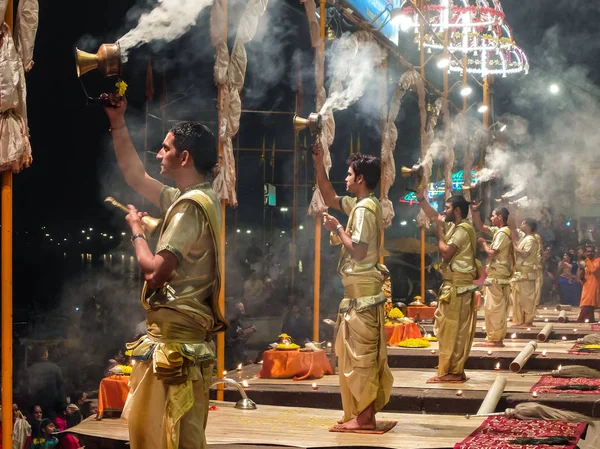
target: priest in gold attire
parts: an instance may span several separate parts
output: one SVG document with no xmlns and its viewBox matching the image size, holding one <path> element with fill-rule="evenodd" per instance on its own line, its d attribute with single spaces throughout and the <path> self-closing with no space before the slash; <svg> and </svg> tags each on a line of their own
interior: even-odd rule
<svg viewBox="0 0 600 449">
<path fill-rule="evenodd" d="M 136 362 L 131 375 L 130 390 L 122 415 L 128 422 L 131 449 L 200 449 L 206 447 L 205 431 L 208 415 L 208 397 L 215 354 L 213 334 L 226 330 L 228 325 L 217 304 L 220 290 L 219 243 L 221 212 L 220 204 L 209 182 L 217 162 L 217 150 L 214 135 L 206 126 L 196 122 L 181 122 L 173 125 L 164 139 L 157 157 L 161 166 L 161 175 L 173 181 L 176 187 L 169 187 L 148 175 L 132 143 L 125 120 L 126 99 L 110 96 L 113 107 L 104 108 L 110 122 L 117 162 L 129 186 L 158 207 L 164 216 L 155 253 L 149 248 L 141 214 L 131 204 L 126 218 L 132 233 L 131 240 L 145 280 L 141 301 L 146 311 L 147 334 L 127 346 Z"/>
<path fill-rule="evenodd" d="M 382 289 L 385 279 L 390 276 L 387 268 L 379 263 L 383 225 L 381 205 L 373 193 L 381 177 L 381 160 L 377 157 L 358 153 L 352 154 L 348 160 L 348 173 L 346 179 L 346 190 L 354 196 L 337 196 L 327 176 L 323 162 L 323 151 L 319 142 L 313 148 L 313 159 L 319 187 L 326 205 L 349 216 L 346 228 L 334 217 L 325 213 L 322 218 L 324 225 L 341 246 L 338 269 L 344 288 L 344 297 L 340 303 L 337 317 L 335 350 L 338 358 L 340 388 L 344 415 L 335 427 L 340 431 L 371 430 L 376 428 L 375 414 L 382 409 L 389 400 L 393 382 L 393 377 L 387 362 L 387 353 L 384 312 L 383 308 L 386 301 Z"/>
<path fill-rule="evenodd" d="M 443 261 L 441 268 L 443 281 L 440 291 L 436 310 L 434 331 L 439 343 L 439 359 L 437 375 L 429 379 L 427 383 L 461 383 L 469 380 L 464 371 L 465 364 L 469 356 L 475 333 L 477 318 L 477 301 L 475 295 L 477 288 L 473 281 L 481 275 L 480 265 L 476 257 L 476 232 L 468 219 L 469 203 L 463 196 L 455 195 L 446 200 L 443 216 L 437 213 L 429 203 L 424 190 L 416 194 L 423 212 L 432 220 L 438 241 L 438 248 Z"/>
</svg>

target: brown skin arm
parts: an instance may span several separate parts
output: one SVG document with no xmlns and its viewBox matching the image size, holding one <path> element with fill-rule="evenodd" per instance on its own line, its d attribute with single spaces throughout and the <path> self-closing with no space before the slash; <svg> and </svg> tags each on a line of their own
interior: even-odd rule
<svg viewBox="0 0 600 449">
<path fill-rule="evenodd" d="M 313 164 L 316 171 L 316 176 L 319 189 L 323 197 L 325 204 L 330 208 L 338 210 L 341 210 L 340 197 L 336 195 L 336 193 L 328 177 L 325 169 L 323 160 L 324 154 L 320 141 L 318 139 L 316 143 L 313 147 L 312 152 Z"/>
<path fill-rule="evenodd" d="M 357 244 L 352 241 L 350 236 L 345 231 L 343 227 L 337 230 L 337 226 L 341 223 L 334 217 L 325 213 L 322 218 L 323 225 L 331 232 L 337 232 L 343 245 L 350 254 L 352 258 L 360 262 L 367 256 L 368 246 L 367 244 Z"/>
<path fill-rule="evenodd" d="M 417 198 L 422 209 L 428 218 L 434 222 L 443 222 L 443 216 L 438 213 L 429 203 L 425 194 L 425 189 L 424 189 L 416 194 Z"/>
<path fill-rule="evenodd" d="M 105 107 L 104 109 L 110 121 L 112 138 L 117 161 L 120 170 L 129 186 L 156 206 L 160 206 L 160 195 L 162 190 L 163 184 L 157 180 L 148 175 L 142 162 L 133 144 L 126 124 L 124 115 L 127 105 L 127 101 L 125 97 L 118 97 L 113 94 L 109 94 L 109 100 L 114 107 Z"/>
<path fill-rule="evenodd" d="M 177 267 L 179 262 L 176 256 L 168 251 L 164 250 L 155 255 L 150 250 L 146 239 L 142 238 L 136 238 L 133 242 L 138 263 L 150 288 L 160 288 L 169 280 L 173 272 Z M 128 205 L 129 213 L 126 218 L 131 228 L 132 234 L 144 234 L 144 229 L 140 219 L 144 215 L 138 212 L 133 205 Z"/>
<path fill-rule="evenodd" d="M 445 242 L 444 237 L 444 231 L 442 226 L 436 223 L 434 231 L 438 239 L 438 249 L 442 258 L 444 262 L 450 262 L 456 253 L 458 249 L 453 245 L 449 245 Z"/>
<path fill-rule="evenodd" d="M 481 217 L 479 212 L 479 208 L 482 202 L 481 201 L 477 202 L 473 201 L 471 204 L 472 217 L 473 223 L 477 231 L 482 232 L 489 235 L 492 235 L 492 232 L 489 227 L 482 222 Z"/>
<path fill-rule="evenodd" d="M 497 256 L 498 252 L 499 251 L 491 249 L 487 242 L 482 238 L 478 238 L 478 242 L 482 247 L 489 257 L 493 258 Z"/>
</svg>

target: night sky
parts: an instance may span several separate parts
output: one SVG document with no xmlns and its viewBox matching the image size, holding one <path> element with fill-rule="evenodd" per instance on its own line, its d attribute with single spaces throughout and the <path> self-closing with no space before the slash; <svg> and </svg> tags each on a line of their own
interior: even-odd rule
<svg viewBox="0 0 600 449">
<path fill-rule="evenodd" d="M 126 187 L 115 165 L 107 119 L 100 107 L 87 106 L 74 66 L 74 46 L 95 53 L 100 43 L 114 41 L 135 24 L 139 13 L 128 12 L 135 2 L 130 0 L 42 2 L 34 56 L 35 66 L 27 76 L 29 122 L 34 163 L 14 178 L 15 273 L 15 300 L 21 303 L 36 301 L 44 293 L 18 282 L 36 278 L 55 298 L 69 269 L 56 270 L 42 264 L 43 259 L 54 260 L 52 246 L 31 235 L 49 230 L 55 235 L 79 232 L 84 227 L 91 226 L 115 236 L 112 242 L 94 246 L 104 252 L 118 246 L 125 223 L 121 215 L 105 207 L 102 201 L 105 196 L 113 195 L 124 202 L 133 202 L 141 207 L 141 200 Z M 596 2 L 565 0 L 549 2 L 545 0 L 504 0 L 502 4 L 516 41 L 531 58 L 530 75 L 499 79 L 494 85 L 496 115 L 508 112 L 526 117 L 538 133 L 544 132 L 544 116 L 554 114 L 547 102 L 522 104 L 512 95 L 522 84 L 538 86 L 543 93 L 545 82 L 560 82 L 564 67 L 579 66 L 591 84 L 599 85 L 600 38 L 598 28 L 600 10 Z M 159 99 L 165 75 L 169 101 L 177 99 L 186 91 L 189 95 L 169 107 L 169 118 L 215 121 L 217 113 L 215 107 L 216 90 L 211 82 L 214 50 L 209 41 L 208 8 L 199 17 L 197 25 L 177 41 L 140 47 L 132 52 L 123 74 L 130 87 L 128 94 L 130 104 L 127 115 L 138 151 L 143 151 L 144 97 L 146 66 L 151 57 L 154 70 L 155 97 L 149 109 L 158 116 Z M 269 5 L 270 14 L 277 15 L 280 26 L 270 38 L 265 32 L 258 43 L 248 44 L 248 70 L 245 88 L 242 94 L 243 108 L 293 111 L 296 82 L 290 74 L 297 60 L 310 73 L 312 56 L 308 43 L 307 25 L 303 7 L 296 0 L 280 1 Z M 291 182 L 291 164 L 285 155 L 277 155 L 273 171 L 268 161 L 264 167 L 259 162 L 260 152 L 243 154 L 240 158 L 240 205 L 237 216 L 238 226 L 262 226 L 262 178 L 279 183 Z M 334 161 L 332 180 L 343 181 L 351 131 L 354 141 L 360 133 L 362 152 L 379 152 L 379 138 L 376 121 L 362 121 L 359 107 L 336 114 L 337 128 L 336 141 L 332 150 Z M 278 148 L 293 148 L 289 116 L 248 115 L 242 115 L 241 147 L 260 148 L 264 138 L 267 150 L 275 143 Z M 397 166 L 412 162 L 417 149 L 416 100 L 407 98 L 398 119 L 400 145 L 395 157 Z M 81 77 L 90 94 L 95 96 L 112 85 L 96 71 Z M 148 149 L 156 151 L 163 137 L 160 121 L 151 121 Z M 304 97 L 303 115 L 311 112 L 313 79 L 303 79 Z M 230 29 L 234 31 L 241 4 L 230 9 Z M 394 205 L 404 190 L 399 177 L 398 187 L 392 190 Z M 282 188 L 279 199 L 291 205 L 290 191 Z M 305 206 L 312 194 L 309 187 L 301 196 L 300 206 Z M 276 226 L 289 226 L 289 218 L 275 216 Z M 155 174 L 157 166 L 149 155 L 148 171 Z M 309 161 L 306 173 L 301 169 L 301 177 L 313 179 Z M 264 73 L 268 64 L 281 68 L 280 72 Z M 71 252 L 78 254 L 87 250 L 72 243 Z M 228 221 L 233 231 L 234 212 L 228 211 Z M 567 84 L 566 91 L 580 89 L 579 84 Z"/>
</svg>

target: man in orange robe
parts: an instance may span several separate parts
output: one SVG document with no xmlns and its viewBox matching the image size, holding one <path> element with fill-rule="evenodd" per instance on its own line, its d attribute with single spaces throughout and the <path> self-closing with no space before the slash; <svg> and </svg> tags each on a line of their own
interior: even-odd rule
<svg viewBox="0 0 600 449">
<path fill-rule="evenodd" d="M 600 259 L 595 258 L 595 248 L 592 246 L 587 246 L 584 255 L 585 268 L 580 268 L 580 276 L 583 282 L 583 288 L 580 303 L 580 313 L 577 322 L 585 322 L 587 319 L 590 323 L 595 322 L 594 309 L 600 307 Z"/>
</svg>

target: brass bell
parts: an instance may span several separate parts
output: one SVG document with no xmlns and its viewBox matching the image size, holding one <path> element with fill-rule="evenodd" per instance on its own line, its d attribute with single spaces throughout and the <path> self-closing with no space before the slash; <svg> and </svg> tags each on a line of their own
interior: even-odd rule
<svg viewBox="0 0 600 449">
<path fill-rule="evenodd" d="M 149 236 L 153 234 L 160 225 L 161 225 L 162 221 L 161 219 L 148 216 L 144 216 L 140 219 L 143 225 Z M 129 214 L 129 210 L 122 204 L 117 201 L 112 197 L 107 197 L 104 201 L 121 210 Z"/>
</svg>

